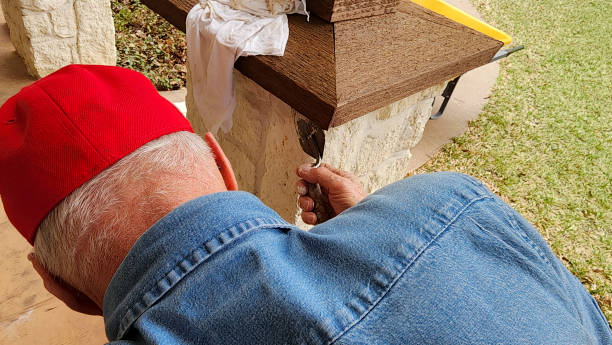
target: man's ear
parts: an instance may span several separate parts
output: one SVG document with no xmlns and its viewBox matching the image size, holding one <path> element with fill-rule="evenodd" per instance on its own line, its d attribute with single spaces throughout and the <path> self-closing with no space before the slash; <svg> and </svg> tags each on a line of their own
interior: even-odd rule
<svg viewBox="0 0 612 345">
<path fill-rule="evenodd" d="M 225 183 L 227 190 L 234 191 L 238 190 L 238 185 L 231 164 L 225 155 L 223 151 L 213 135 L 210 132 L 205 134 L 205 140 L 210 148 L 215 158 L 216 163 L 222 176 Z"/>
<path fill-rule="evenodd" d="M 102 311 L 99 306 L 88 297 L 68 284 L 57 278 L 47 271 L 45 267 L 39 262 L 33 253 L 30 253 L 27 258 L 32 263 L 33 267 L 40 276 L 46 289 L 63 302 L 71 309 L 81 313 L 92 315 L 103 315 Z"/>
</svg>

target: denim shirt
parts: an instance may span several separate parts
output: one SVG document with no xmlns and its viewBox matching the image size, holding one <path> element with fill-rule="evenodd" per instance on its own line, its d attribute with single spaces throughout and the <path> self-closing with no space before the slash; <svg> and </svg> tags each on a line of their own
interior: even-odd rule
<svg viewBox="0 0 612 345">
<path fill-rule="evenodd" d="M 103 308 L 107 335 L 112 344 L 369 344 L 612 344 L 612 337 L 606 321 L 593 299 L 556 258 L 535 229 L 476 180 L 461 174 L 439 173 L 414 177 L 397 183 L 371 195 L 354 207 L 307 232 L 286 222 L 252 195 L 244 192 L 226 192 L 204 196 L 182 205 L 161 219 L 139 238 L 115 274 L 106 292 Z"/>
</svg>

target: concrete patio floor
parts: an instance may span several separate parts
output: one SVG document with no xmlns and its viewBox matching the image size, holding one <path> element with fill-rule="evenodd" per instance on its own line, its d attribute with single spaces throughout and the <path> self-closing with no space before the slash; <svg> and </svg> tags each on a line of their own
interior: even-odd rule
<svg viewBox="0 0 612 345">
<path fill-rule="evenodd" d="M 0 345 L 15 345 L 26 344 L 30 345 L 45 344 L 53 345 L 64 344 L 101 344 L 106 342 L 102 318 L 83 315 L 73 312 L 44 289 L 42 282 L 25 257 L 31 250 L 29 244 L 15 231 L 0 206 L 0 251 L 5 259 L 0 262 Z M 413 151 L 413 158 L 406 169 L 407 173 L 423 165 L 449 140 L 465 132 L 468 121 L 476 118 L 485 104 L 495 83 L 500 67 L 495 63 L 464 74 L 443 117 L 428 123 L 422 140 Z M 34 81 L 27 73 L 24 66 L 9 40 L 8 28 L 0 11 L 0 104 L 21 89 Z M 478 17 L 477 11 L 470 5 L 469 0 L 450 0 L 448 2 Z M 162 94 L 173 102 L 181 102 L 184 98 L 184 90 Z"/>
</svg>

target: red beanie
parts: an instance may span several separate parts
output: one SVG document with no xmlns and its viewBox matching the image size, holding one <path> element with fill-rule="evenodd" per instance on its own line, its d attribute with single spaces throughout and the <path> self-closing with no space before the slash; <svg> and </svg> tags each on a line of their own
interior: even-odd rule
<svg viewBox="0 0 612 345">
<path fill-rule="evenodd" d="M 39 224 L 56 205 L 74 190 L 125 156 L 150 141 L 177 131 L 193 131 L 188 122 L 175 106 L 160 96 L 149 80 L 139 73 L 119 67 L 72 65 L 61 69 L 23 89 L 0 107 L 0 194 L 8 219 L 32 245 Z"/>
</svg>

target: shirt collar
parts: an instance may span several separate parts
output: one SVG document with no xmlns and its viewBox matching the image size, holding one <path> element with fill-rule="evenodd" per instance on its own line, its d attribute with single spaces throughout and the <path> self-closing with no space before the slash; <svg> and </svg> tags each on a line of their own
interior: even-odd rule
<svg viewBox="0 0 612 345">
<path fill-rule="evenodd" d="M 233 232 L 245 232 L 262 224 L 276 224 L 286 227 L 291 227 L 278 214 L 263 204 L 257 197 L 245 192 L 223 192 L 199 197 L 176 208 L 149 228 L 135 243 L 115 273 L 105 293 L 103 307 L 107 337 L 111 340 L 121 338 L 126 329 L 153 303 L 159 299 L 177 282 L 172 280 L 176 269 L 179 268 L 179 275 L 189 273 L 188 269 L 183 267 L 194 262 L 200 263 L 206 259 L 195 261 L 192 257 L 196 248 L 206 249 L 206 245 L 218 235 L 229 229 Z M 238 224 L 241 229 L 234 229 Z"/>
</svg>

